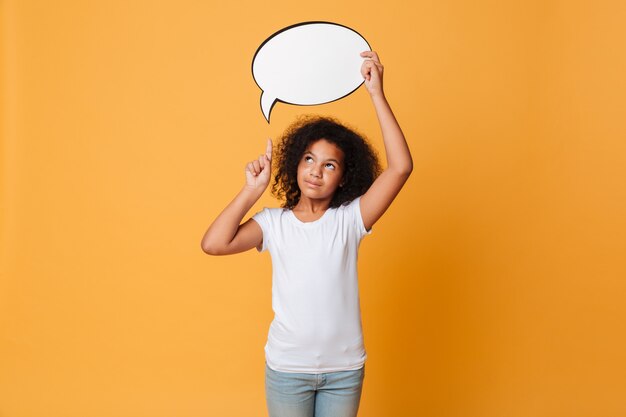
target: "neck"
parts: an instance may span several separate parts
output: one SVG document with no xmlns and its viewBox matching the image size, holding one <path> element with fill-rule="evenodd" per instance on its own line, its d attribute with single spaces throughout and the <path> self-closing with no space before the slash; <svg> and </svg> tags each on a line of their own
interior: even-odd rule
<svg viewBox="0 0 626 417">
<path fill-rule="evenodd" d="M 305 196 L 301 196 L 298 202 L 294 208 L 293 211 L 315 213 L 322 212 L 328 209 L 331 201 L 331 198 L 321 200 L 315 199 L 311 199 Z"/>
</svg>

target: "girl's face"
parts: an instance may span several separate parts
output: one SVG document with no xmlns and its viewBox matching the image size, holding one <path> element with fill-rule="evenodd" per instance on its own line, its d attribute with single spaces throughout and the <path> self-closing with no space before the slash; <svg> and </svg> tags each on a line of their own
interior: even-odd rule
<svg viewBox="0 0 626 417">
<path fill-rule="evenodd" d="M 299 163 L 297 173 L 297 181 L 301 192 L 301 196 L 305 196 L 311 199 L 332 199 L 336 190 L 342 182 L 344 170 L 344 152 L 334 144 L 324 139 L 320 139 L 310 144 L 305 151 Z"/>
</svg>

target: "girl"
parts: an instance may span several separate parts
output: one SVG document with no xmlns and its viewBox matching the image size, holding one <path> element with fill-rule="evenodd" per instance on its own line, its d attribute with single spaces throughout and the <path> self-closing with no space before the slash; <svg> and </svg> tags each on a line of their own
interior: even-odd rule
<svg viewBox="0 0 626 417">
<path fill-rule="evenodd" d="M 272 192 L 285 200 L 282 208 L 264 209 L 242 224 L 242 219 L 267 188 L 272 170 L 272 141 L 268 140 L 265 154 L 246 165 L 246 185 L 209 227 L 202 240 L 202 248 L 207 254 L 220 255 L 239 253 L 256 247 L 258 251 L 269 250 L 272 260 L 272 305 L 275 315 L 270 327 L 265 352 L 265 381 L 267 405 L 271 417 L 355 417 L 358 409 L 363 381 L 366 355 L 363 343 L 357 277 L 357 254 L 359 243 L 394 200 L 412 171 L 412 160 L 408 146 L 383 92 L 383 67 L 376 52 L 364 50 L 361 70 L 381 127 L 388 166 L 381 174 L 375 153 L 361 136 L 328 117 L 305 118 L 288 128 L 277 148 L 277 165 Z"/>
</svg>

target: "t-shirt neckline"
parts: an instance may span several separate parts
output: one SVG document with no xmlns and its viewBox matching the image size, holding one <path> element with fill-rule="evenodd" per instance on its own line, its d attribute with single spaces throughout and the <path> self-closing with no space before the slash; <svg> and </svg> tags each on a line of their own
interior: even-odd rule
<svg viewBox="0 0 626 417">
<path fill-rule="evenodd" d="M 303 227 L 313 227 L 318 225 L 322 223 L 329 217 L 329 213 L 333 208 L 328 207 L 321 217 L 313 221 L 308 222 L 304 222 L 297 218 L 292 209 L 288 209 L 288 217 L 296 224 Z"/>
</svg>

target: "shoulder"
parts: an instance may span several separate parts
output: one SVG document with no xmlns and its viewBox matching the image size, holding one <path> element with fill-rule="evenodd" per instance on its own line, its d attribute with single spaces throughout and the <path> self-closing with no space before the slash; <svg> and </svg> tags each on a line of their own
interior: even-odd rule
<svg viewBox="0 0 626 417">
<path fill-rule="evenodd" d="M 274 218 L 280 217 L 287 213 L 289 209 L 279 207 L 275 207 L 271 208 L 266 207 L 261 211 L 265 211 L 266 215 L 270 216 Z"/>
<path fill-rule="evenodd" d="M 360 202 L 361 196 L 359 196 L 354 199 L 350 201 L 344 203 L 338 207 L 337 208 L 338 211 L 342 211 L 348 213 L 353 213 L 359 210 L 360 210 Z"/>
<path fill-rule="evenodd" d="M 288 210 L 288 209 L 283 208 L 279 207 L 264 207 L 260 210 L 256 214 L 262 213 L 270 215 L 276 215 Z"/>
<path fill-rule="evenodd" d="M 367 230 L 364 225 L 361 210 L 360 201 L 362 196 L 359 196 L 349 202 L 346 202 L 338 208 L 338 212 L 346 219 L 348 224 L 350 224 L 356 228 L 358 232 L 361 237 L 371 233 L 371 229 Z"/>
<path fill-rule="evenodd" d="M 360 196 L 350 201 L 345 202 L 332 210 L 336 212 L 335 217 L 339 218 L 348 219 L 352 221 L 357 218 L 360 218 L 360 206 L 359 199 L 360 201 Z"/>
<path fill-rule="evenodd" d="M 278 221 L 287 213 L 287 209 L 279 207 L 275 208 L 265 207 L 252 216 L 252 218 L 258 221 L 263 222 L 273 222 Z"/>
</svg>

